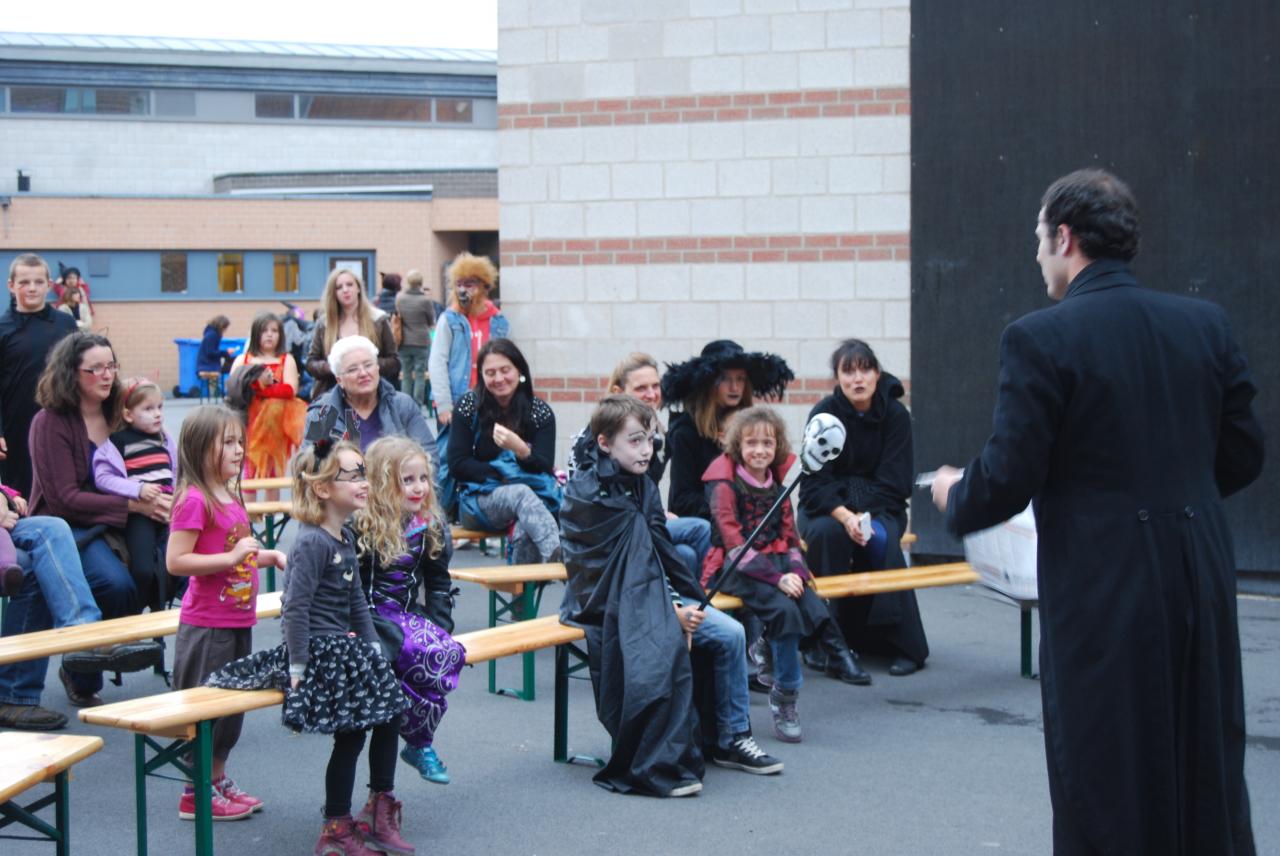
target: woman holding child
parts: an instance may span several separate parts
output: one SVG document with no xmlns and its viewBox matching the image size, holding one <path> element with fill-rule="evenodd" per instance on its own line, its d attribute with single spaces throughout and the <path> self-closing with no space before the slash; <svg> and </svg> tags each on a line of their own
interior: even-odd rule
<svg viewBox="0 0 1280 856">
<path fill-rule="evenodd" d="M 904 567 L 906 563 L 899 543 L 907 524 L 907 508 L 914 472 L 910 414 L 900 400 L 905 392 L 899 379 L 882 370 L 873 350 L 860 339 L 843 340 L 830 357 L 836 386 L 832 394 L 821 400 L 809 414 L 834 414 L 845 427 L 847 438 L 839 458 L 803 481 L 800 488 L 800 525 L 810 567 L 818 576 Z M 896 677 L 912 674 L 925 664 L 928 647 L 914 591 L 841 599 L 836 611 L 847 640 L 855 650 L 879 650 L 895 658 L 888 672 Z M 811 667 L 822 668 L 826 665 L 820 652 L 810 652 L 805 658 Z M 872 536 L 866 537 L 860 523 L 864 515 L 870 515 Z"/>
<path fill-rule="evenodd" d="M 525 357 L 511 340 L 499 338 L 488 341 L 477 354 L 479 382 L 454 404 L 446 455 L 449 471 L 458 484 L 460 521 L 468 527 L 491 532 L 513 526 L 510 542 L 515 563 L 557 562 L 560 554 L 559 528 L 555 515 L 561 504 L 561 491 L 553 469 L 556 434 L 556 417 L 546 402 L 534 396 L 532 378 Z"/>
</svg>

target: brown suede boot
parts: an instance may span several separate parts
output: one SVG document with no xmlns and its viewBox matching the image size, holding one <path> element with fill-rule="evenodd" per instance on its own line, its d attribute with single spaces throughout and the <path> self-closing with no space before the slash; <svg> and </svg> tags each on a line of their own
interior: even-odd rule
<svg viewBox="0 0 1280 856">
<path fill-rule="evenodd" d="M 326 818 L 314 852 L 318 856 L 379 856 L 379 852 L 366 847 L 351 815 L 338 818 Z"/>
<path fill-rule="evenodd" d="M 395 856 L 415 856 L 415 847 L 404 840 L 401 834 L 402 804 L 389 792 L 371 792 L 368 801 L 357 817 L 356 823 L 368 846 Z"/>
</svg>

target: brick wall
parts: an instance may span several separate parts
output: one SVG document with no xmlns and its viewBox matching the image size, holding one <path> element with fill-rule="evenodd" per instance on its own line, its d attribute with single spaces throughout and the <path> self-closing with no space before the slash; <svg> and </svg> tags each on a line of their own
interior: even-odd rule
<svg viewBox="0 0 1280 856">
<path fill-rule="evenodd" d="M 910 381 L 910 175 L 909 0 L 684 0 L 644 4 L 615 0 L 502 0 L 499 5 L 499 176 L 504 306 L 541 388 L 556 404 L 564 437 L 580 427 L 614 363 L 629 350 L 647 350 L 666 363 L 686 359 L 711 339 L 725 337 L 784 356 L 799 377 L 781 407 L 797 430 L 809 405 L 832 387 L 827 361 L 837 340 L 855 335 L 871 342 L 886 369 Z"/>
<path fill-rule="evenodd" d="M 439 269 L 466 245 L 468 231 L 497 231 L 497 200 L 491 199 L 412 200 L 189 198 L 68 198 L 21 195 L 12 198 L 0 236 L 0 248 L 8 250 L 44 249 L 105 250 L 374 250 L 379 270 L 403 272 L 415 267 L 423 271 L 427 288 L 440 298 Z M 205 302 L 158 298 L 142 303 L 95 302 L 95 326 L 108 331 L 119 358 L 130 372 L 159 370 L 166 387 L 176 382 L 177 352 L 171 340 L 178 337 L 199 337 L 207 319 L 223 313 L 233 321 L 229 336 L 245 336 L 254 313 L 281 310 L 279 302 L 233 299 Z M 323 288 L 322 282 L 303 282 L 296 302 L 311 308 Z"/>
</svg>

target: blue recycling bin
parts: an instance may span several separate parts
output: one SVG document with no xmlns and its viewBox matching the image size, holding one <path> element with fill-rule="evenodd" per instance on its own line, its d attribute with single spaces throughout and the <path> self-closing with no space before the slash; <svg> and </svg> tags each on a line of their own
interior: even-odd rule
<svg viewBox="0 0 1280 856">
<path fill-rule="evenodd" d="M 179 382 L 174 392 L 176 396 L 187 397 L 200 397 L 200 383 L 197 370 L 197 361 L 201 340 L 192 338 L 178 338 L 173 341 L 178 346 L 179 356 Z M 237 355 L 243 352 L 248 341 L 244 338 L 222 337 L 221 347 L 224 352 L 230 349 Z"/>
</svg>

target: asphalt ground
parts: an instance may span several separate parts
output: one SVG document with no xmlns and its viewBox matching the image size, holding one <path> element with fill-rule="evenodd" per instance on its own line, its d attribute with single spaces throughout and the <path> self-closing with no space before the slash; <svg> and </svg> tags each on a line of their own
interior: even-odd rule
<svg viewBox="0 0 1280 856">
<path fill-rule="evenodd" d="M 397 794 L 404 802 L 404 833 L 421 854 L 752 854 L 756 853 L 963 854 L 1050 854 L 1051 820 L 1044 760 L 1039 684 L 1019 676 L 1019 613 L 975 586 L 920 591 L 919 600 L 932 652 L 926 669 L 908 678 L 889 677 L 885 660 L 863 658 L 875 681 L 871 687 L 850 687 L 807 671 L 799 706 L 805 742 L 786 746 L 773 737 L 765 697 L 751 694 L 751 719 L 760 744 L 787 764 L 783 774 L 766 778 L 709 766 L 702 794 L 674 801 L 612 794 L 591 784 L 594 767 L 552 761 L 553 653 L 537 653 L 537 701 L 529 702 L 488 694 L 486 666 L 465 669 L 435 743 L 454 780 L 446 786 L 427 783 L 403 762 L 397 766 Z M 214 825 L 216 851 L 222 854 L 308 854 L 318 834 L 329 739 L 319 735 L 294 736 L 281 725 L 275 709 L 251 713 L 227 769 L 242 787 L 266 800 L 265 810 L 248 820 Z M 1280 853 L 1280 692 L 1280 600 L 1242 597 L 1239 602 L 1249 739 L 1246 763 L 1258 853 Z M 70 796 L 73 853 L 134 854 L 133 735 L 74 723 L 70 732 L 101 734 L 105 749 L 76 767 Z M 152 779 L 147 790 L 151 854 L 193 853 L 193 823 L 177 820 L 178 783 Z M 570 752 L 605 756 L 610 740 L 595 718 L 589 683 L 574 680 L 570 688 Z M 465 583 L 455 614 L 459 632 L 486 626 L 486 593 Z M 140 672 L 102 693 L 107 702 L 167 691 L 160 677 Z M 49 844 L 0 840 L 2 856 L 49 853 Z M 74 718 L 52 669 L 43 702 Z M 267 621 L 255 628 L 255 649 L 279 643 L 279 621 Z M 509 687 L 519 680 L 519 658 L 498 663 L 500 683 Z M 459 566 L 493 564 L 496 560 L 470 548 L 456 554 Z M 539 614 L 553 614 L 563 587 L 548 588 Z M 357 779 L 356 806 L 362 804 L 366 768 Z"/>
</svg>

